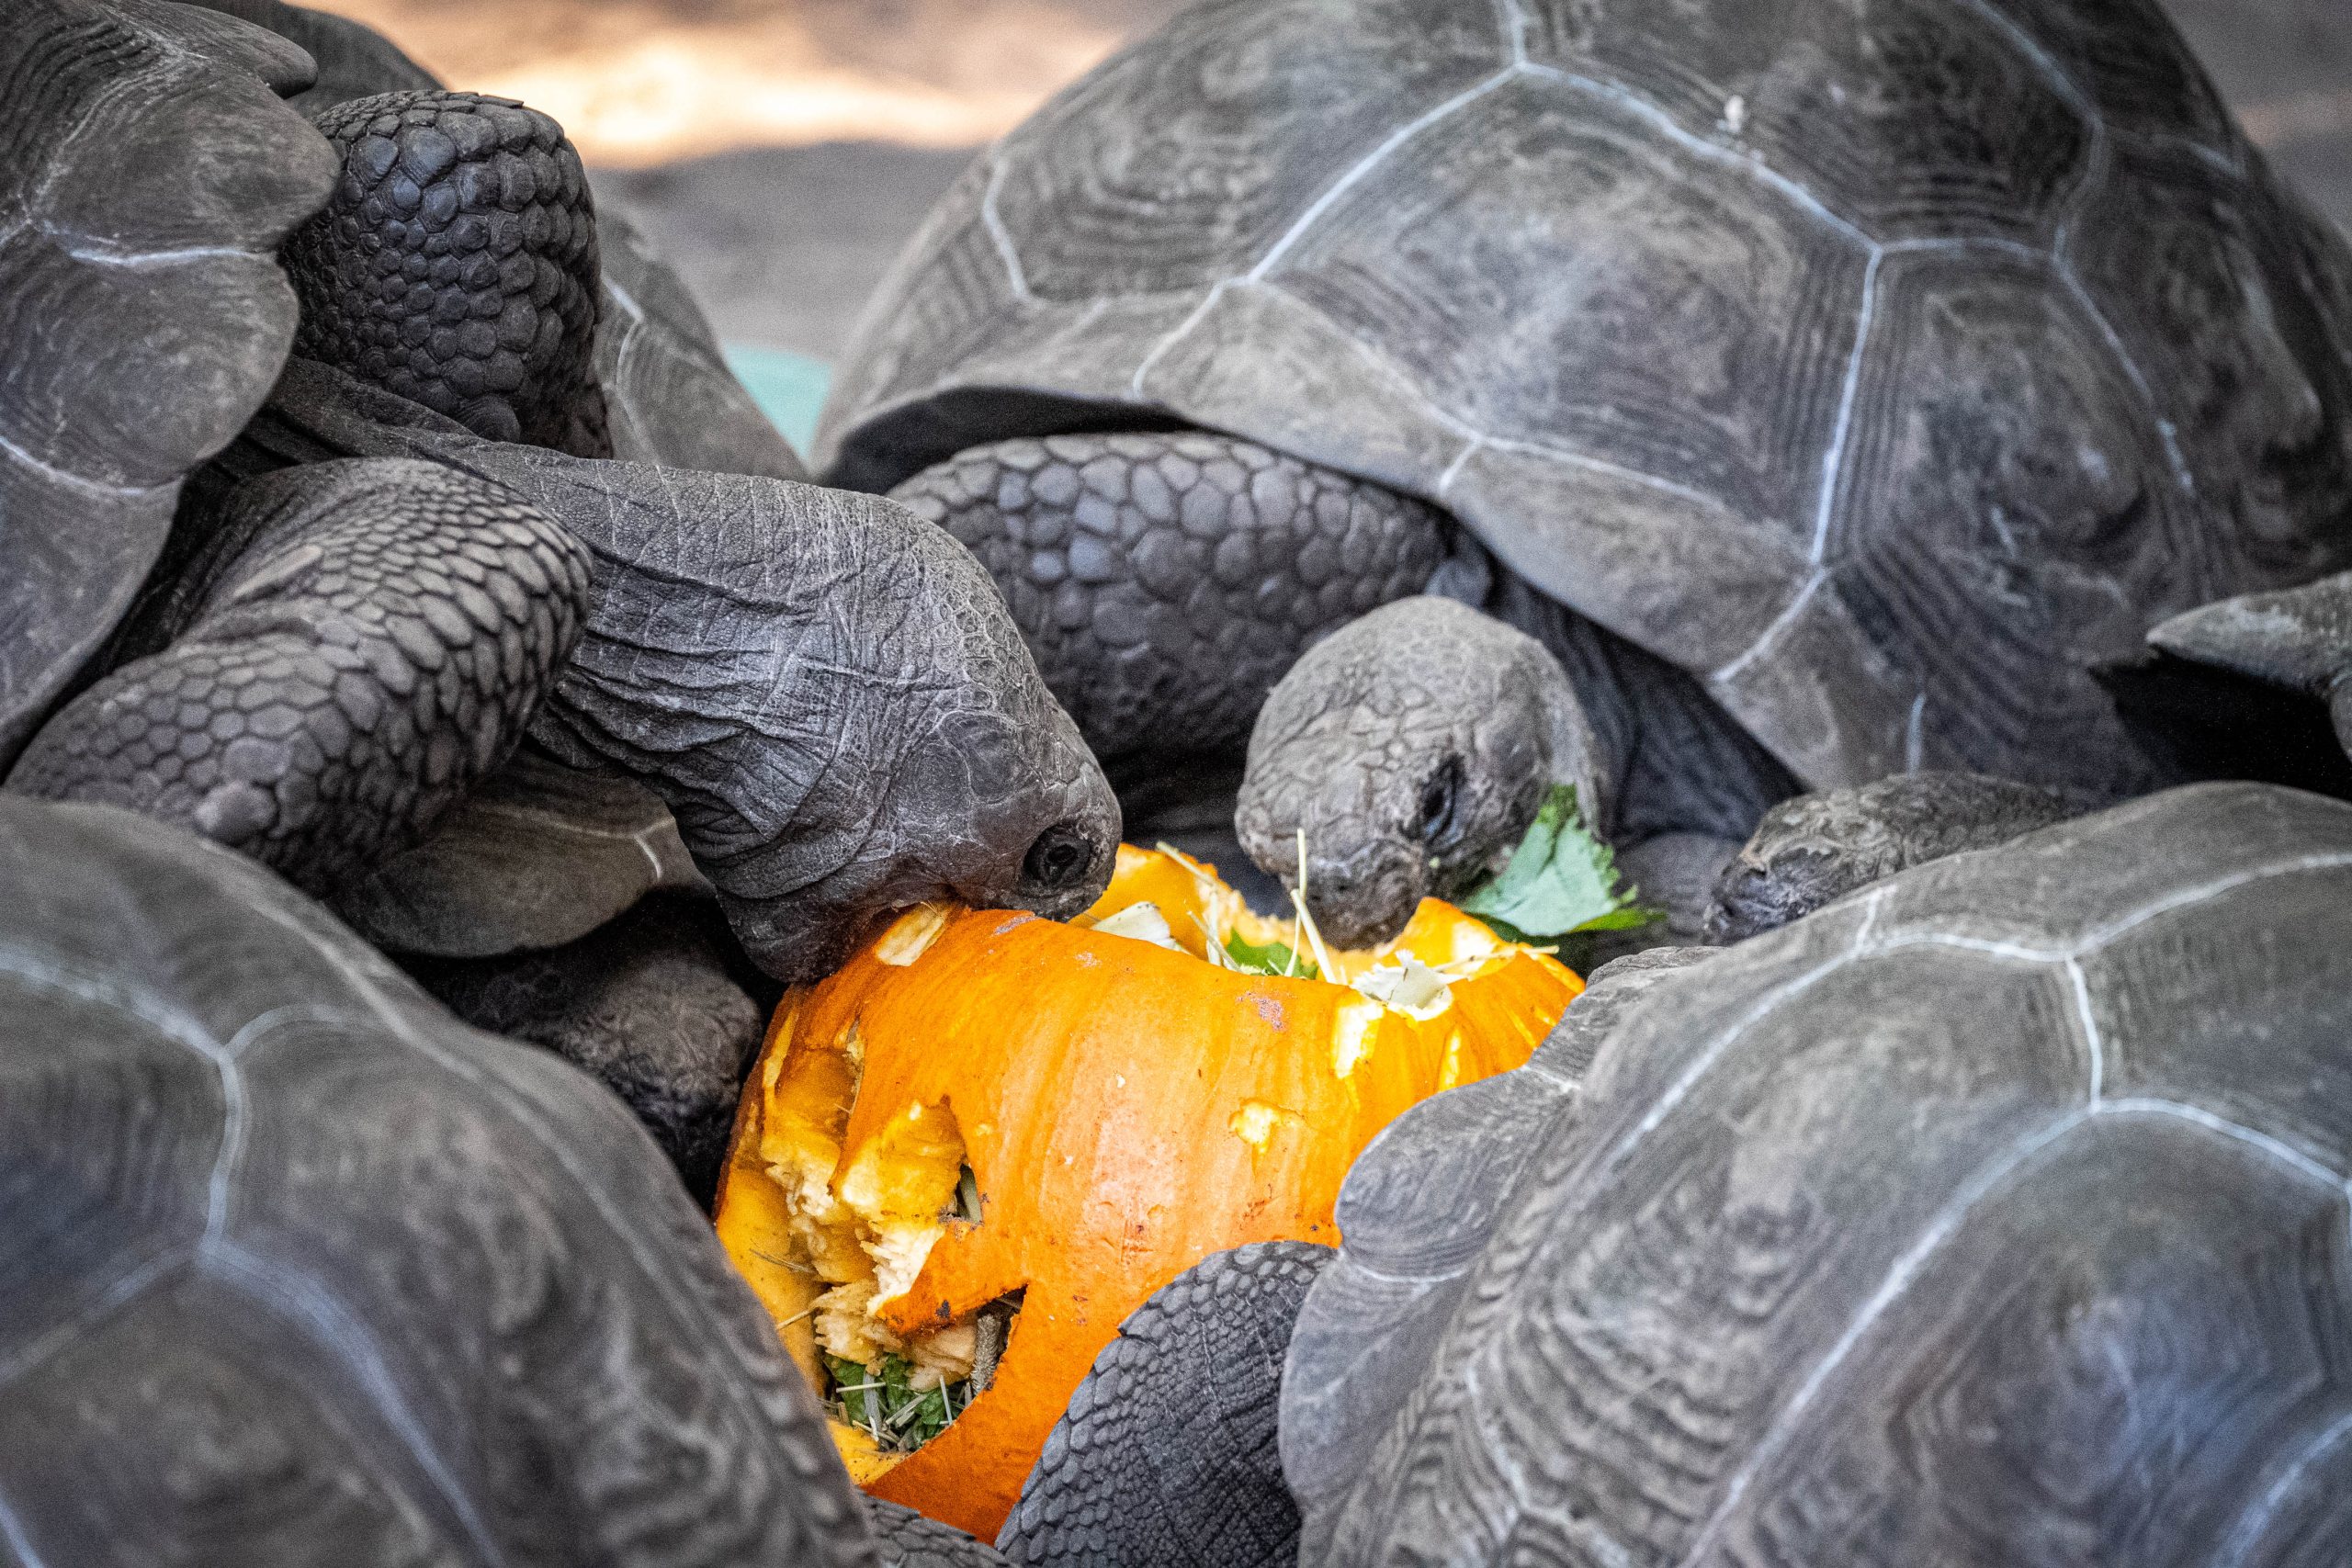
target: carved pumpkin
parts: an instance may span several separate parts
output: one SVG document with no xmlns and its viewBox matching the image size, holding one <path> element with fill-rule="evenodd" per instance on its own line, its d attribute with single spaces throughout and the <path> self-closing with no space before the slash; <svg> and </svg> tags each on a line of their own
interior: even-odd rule
<svg viewBox="0 0 2352 1568">
<path fill-rule="evenodd" d="M 1070 1394 L 1125 1317 L 1154 1290 L 1207 1253 L 1261 1239 L 1334 1240 L 1332 1205 L 1348 1166 L 1383 1125 L 1427 1095 L 1521 1065 L 1582 984 L 1544 953 L 1509 944 L 1451 906 L 1427 901 L 1397 940 L 1374 952 L 1320 954 L 1333 980 L 1241 972 L 1216 953 L 1295 942 L 1290 923 L 1255 917 L 1208 867 L 1172 852 L 1122 848 L 1114 882 L 1095 908 L 1066 926 L 1016 912 L 925 906 L 906 913 L 831 979 L 785 998 L 746 1089 L 717 1213 L 718 1233 L 819 1393 L 835 1390 L 835 1438 L 856 1479 L 871 1492 L 992 1540 Z M 912 1452 L 894 1452 L 890 1420 L 925 1433 L 953 1420 Z"/>
</svg>

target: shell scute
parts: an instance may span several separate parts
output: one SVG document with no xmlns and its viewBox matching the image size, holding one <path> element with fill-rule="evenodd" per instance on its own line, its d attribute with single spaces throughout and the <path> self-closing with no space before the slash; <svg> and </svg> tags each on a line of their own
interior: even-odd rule
<svg viewBox="0 0 2352 1568">
<path fill-rule="evenodd" d="M 1961 234 L 2032 241 L 2046 237 L 2066 196 L 2086 175 L 2095 131 L 2087 118 L 1994 17 L 1948 0 L 1752 0 L 1711 8 L 1707 26 L 1694 28 L 1679 6 L 1561 3 L 1540 7 L 1530 59 L 1634 96 L 1670 117 L 1684 136 L 1762 163 L 1807 199 L 1881 241 Z"/>
<path fill-rule="evenodd" d="M 1891 254 L 1882 268 L 1872 336 L 1860 368 L 1848 468 L 1824 546 L 1838 592 L 1872 644 L 1911 681 L 1919 705 L 1917 766 L 1974 766 L 1958 759 L 1999 757 L 2003 770 L 2095 790 L 2159 783 L 2123 739 L 2110 699 L 2089 680 L 2050 680 L 2044 673 L 2133 657 L 2151 616 L 2228 594 L 2233 580 L 2183 488 L 2141 387 L 2047 261 L 2025 255 L 1938 250 Z"/>
</svg>

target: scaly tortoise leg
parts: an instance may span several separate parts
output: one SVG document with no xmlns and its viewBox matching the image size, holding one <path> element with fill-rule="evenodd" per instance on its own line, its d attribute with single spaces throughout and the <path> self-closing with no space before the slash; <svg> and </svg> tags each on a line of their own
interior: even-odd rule
<svg viewBox="0 0 2352 1568">
<path fill-rule="evenodd" d="M 998 1539 L 998 1549 L 1024 1568 L 1071 1568 L 1107 1563 L 1136 1568 L 1273 1568 L 1295 1561 L 1300 1516 L 1283 1479 L 1277 1448 L 1277 1416 L 1285 1349 L 1307 1291 L 1335 1254 L 1328 1247 L 1273 1241 L 1216 1253 L 1163 1287 L 1130 1315 L 1070 1400 Z"/>
<path fill-rule="evenodd" d="M 211 538 L 162 601 L 147 605 L 130 640 L 155 650 L 119 667 L 52 716 L 15 765 L 7 787 L 44 797 L 107 802 L 177 823 L 263 861 L 305 889 L 326 895 L 410 840 L 512 751 L 578 637 L 587 607 L 590 571 L 586 549 L 542 512 L 502 488 L 424 461 L 360 459 L 287 469 L 246 482 L 227 496 Z"/>
</svg>

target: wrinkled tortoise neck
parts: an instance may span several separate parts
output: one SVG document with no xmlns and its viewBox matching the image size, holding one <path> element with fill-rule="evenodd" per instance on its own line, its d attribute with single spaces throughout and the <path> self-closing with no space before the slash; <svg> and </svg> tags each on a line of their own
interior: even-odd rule
<svg viewBox="0 0 2352 1568">
<path fill-rule="evenodd" d="M 492 439 L 540 446 L 587 457 L 611 457 L 605 406 L 593 365 L 600 276 L 592 198 L 578 155 L 554 119 L 513 101 L 458 92 L 399 92 L 348 101 L 322 110 L 314 122 L 342 156 L 342 174 L 328 206 L 288 238 L 281 256 L 301 303 L 296 351 L 430 408 Z"/>
<path fill-rule="evenodd" d="M 890 497 L 945 528 L 980 559 L 1002 592 L 1051 690 L 1106 761 L 1144 754 L 1240 754 L 1265 696 L 1307 647 L 1369 610 L 1425 590 L 1448 559 L 1454 530 L 1442 511 L 1386 488 L 1231 435 L 1185 430 L 1019 438 L 970 448 L 898 484 Z"/>
</svg>

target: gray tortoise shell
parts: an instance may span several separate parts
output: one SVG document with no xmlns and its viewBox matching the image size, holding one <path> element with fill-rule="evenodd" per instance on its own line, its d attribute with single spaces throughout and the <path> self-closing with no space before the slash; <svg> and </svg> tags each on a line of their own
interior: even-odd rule
<svg viewBox="0 0 2352 1568">
<path fill-rule="evenodd" d="M 466 1029 L 313 904 L 242 857 L 123 810 L 0 796 L 0 1550 L 31 1563 L 203 1562 L 375 1564 L 851 1564 L 874 1561 L 856 1502 L 801 1380 L 659 1152 L 616 1099 L 549 1053 Z"/>
<path fill-rule="evenodd" d="M 2136 653 L 2145 627 L 2177 608 L 2312 575 L 2345 561 L 2352 496 L 2352 262 L 2342 241 L 2278 188 L 2152 0 L 1227 0 L 1197 7 L 1071 87 L 967 172 L 872 304 L 814 454 L 837 482 L 878 489 L 975 442 L 1154 416 L 1225 430 L 1440 502 L 1538 588 L 1700 677 L 1725 708 L 1815 788 L 1857 784 L 1910 765 L 1968 769 L 2105 791 L 2152 782 L 2086 666 Z"/>
<path fill-rule="evenodd" d="M 1345 1246 L 1306 1297 L 1283 1377 L 1283 1470 L 1305 1514 L 1303 1564 L 1544 1563 L 2030 1568 L 2087 1563 L 2314 1568 L 2352 1559 L 2352 1282 L 2346 1197 L 2352 1176 L 2352 807 L 2266 785 L 2214 784 L 2171 792 L 1912 872 L 1694 966 L 1601 980 L 1598 1055 L 1576 1007 L 1526 1069 L 1432 1100 L 1394 1123 L 1352 1168 L 1337 1208 Z"/>
<path fill-rule="evenodd" d="M 326 141 L 277 96 L 311 81 L 311 61 L 296 47 L 239 20 L 161 0 L 11 0 L 0 37 L 0 333 L 9 362 L 0 390 L 0 773 L 112 629 L 161 551 L 185 475 L 231 440 L 268 394 L 295 334 L 297 301 L 273 254 L 281 239 L 326 199 L 336 168 Z"/>
</svg>

